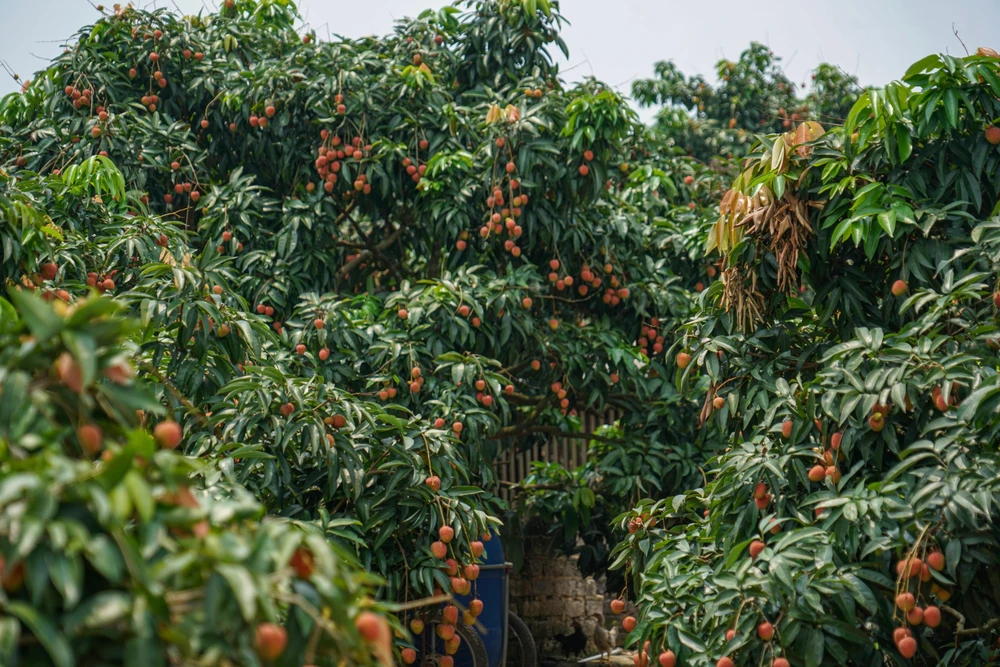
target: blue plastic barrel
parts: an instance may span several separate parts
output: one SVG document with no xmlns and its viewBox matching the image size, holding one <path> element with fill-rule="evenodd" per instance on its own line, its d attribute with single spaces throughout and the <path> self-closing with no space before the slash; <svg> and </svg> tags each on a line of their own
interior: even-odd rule
<svg viewBox="0 0 1000 667">
<path fill-rule="evenodd" d="M 465 607 L 473 597 L 483 601 L 483 612 L 478 618 L 477 628 L 489 658 L 489 667 L 499 667 L 503 659 L 506 631 L 507 607 L 507 578 L 504 552 L 499 536 L 494 532 L 490 541 L 484 543 L 485 549 L 485 561 L 480 563 L 480 575 L 474 582 L 470 596 L 457 596 L 456 599 Z M 460 650 L 455 656 L 456 667 L 472 667 L 472 658 L 469 652 Z"/>
</svg>

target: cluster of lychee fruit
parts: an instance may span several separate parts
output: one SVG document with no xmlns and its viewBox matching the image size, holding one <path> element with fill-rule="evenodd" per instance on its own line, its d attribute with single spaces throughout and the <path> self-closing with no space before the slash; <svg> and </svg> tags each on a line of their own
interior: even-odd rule
<svg viewBox="0 0 1000 667">
<path fill-rule="evenodd" d="M 179 181 L 174 183 L 173 188 L 173 193 L 167 192 L 164 196 L 164 201 L 168 206 L 173 205 L 175 199 L 187 195 L 191 203 L 196 203 L 200 200 L 201 194 L 194 183 L 187 181 Z M 182 166 L 179 160 L 175 159 L 169 165 L 172 172 L 179 172 Z"/>
<path fill-rule="evenodd" d="M 96 272 L 89 272 L 86 281 L 89 286 L 97 289 L 101 293 L 115 289 L 115 283 L 113 279 L 118 270 L 113 270 L 107 274 L 99 274 Z"/>
<path fill-rule="evenodd" d="M 551 384 L 550 387 L 551 392 L 556 395 L 556 397 L 559 401 L 560 409 L 564 415 L 570 404 L 567 391 L 563 386 L 562 382 L 556 381 Z"/>
<path fill-rule="evenodd" d="M 217 251 L 220 255 L 225 253 L 227 244 L 233 248 L 237 254 L 243 251 L 243 242 L 237 241 L 231 231 L 225 230 L 221 235 L 221 241 L 217 247 Z M 198 192 L 192 192 L 192 201 L 198 201 L 193 197 Z M 235 246 L 231 245 L 235 242 Z"/>
<path fill-rule="evenodd" d="M 72 85 L 68 85 L 64 88 L 64 92 L 72 101 L 73 106 L 78 109 L 90 107 L 93 99 L 94 93 L 93 88 L 88 88 L 80 89 Z"/>
<path fill-rule="evenodd" d="M 756 626 L 756 633 L 758 638 L 764 642 L 771 642 L 775 634 L 775 626 L 765 618 Z M 755 541 L 750 546 L 750 550 L 751 558 L 756 558 L 764 548 L 763 542 Z M 723 656 L 717 660 L 716 667 L 734 667 L 735 663 L 729 656 Z M 785 658 L 778 656 L 774 656 L 771 665 L 774 667 L 790 667 L 789 661 Z M 732 641 L 737 637 L 738 633 L 735 628 L 730 628 L 726 630 L 725 637 L 727 643 Z"/>
<path fill-rule="evenodd" d="M 577 293 L 581 296 L 586 296 L 592 288 L 597 290 L 604 284 L 601 276 L 586 263 L 582 266 L 578 277 L 579 285 L 576 278 L 567 272 L 561 275 L 559 271 L 561 265 L 558 259 L 553 258 L 549 262 L 550 271 L 548 278 L 558 292 L 577 284 Z M 613 274 L 615 267 L 608 261 L 602 268 L 604 273 L 609 275 L 608 284 L 602 297 L 604 303 L 613 307 L 618 305 L 630 296 L 630 291 L 627 287 L 623 287 L 618 277 Z"/>
<path fill-rule="evenodd" d="M 649 348 L 652 347 L 654 354 L 658 354 L 662 352 L 664 348 L 664 338 L 658 329 L 660 323 L 658 318 L 654 317 L 650 319 L 648 326 L 645 322 L 642 324 L 639 337 L 635 345 L 644 356 L 649 356 Z"/>
<path fill-rule="evenodd" d="M 365 610 L 359 613 L 354 621 L 355 629 L 365 643 L 372 647 L 376 653 L 387 653 L 391 646 L 392 634 L 386 619 L 374 612 Z M 253 644 L 255 651 L 260 658 L 269 662 L 278 660 L 284 653 L 288 644 L 288 632 L 283 626 L 269 622 L 264 622 L 257 625 L 255 632 Z M 295 555 L 291 566 L 298 571 L 298 567 L 294 563 Z"/>
<path fill-rule="evenodd" d="M 717 268 L 713 265 L 709 264 L 705 269 L 706 274 L 710 281 L 717 275 Z M 699 280 L 694 287 L 695 292 L 700 293 L 705 289 L 705 283 Z M 695 208 L 695 203 L 690 201 L 690 208 Z M 689 176 L 685 178 L 694 178 Z"/>
<path fill-rule="evenodd" d="M 834 485 L 838 484 L 841 478 L 841 472 L 837 464 L 844 456 L 841 446 L 843 436 L 843 432 L 836 432 L 830 435 L 829 448 L 817 451 L 820 460 L 807 472 L 808 479 L 813 482 L 820 482 L 828 478 Z M 783 423 L 783 436 L 785 427 Z M 789 419 L 784 423 L 790 423 Z"/>
<path fill-rule="evenodd" d="M 439 617 L 432 620 L 435 624 L 435 635 L 443 641 L 444 656 L 435 656 L 436 664 L 443 667 L 454 664 L 452 656 L 456 654 L 461 644 L 461 638 L 457 633 L 456 627 L 460 621 L 467 626 L 473 626 L 484 609 L 483 601 L 477 598 L 469 601 L 468 608 L 460 613 L 459 608 L 453 604 L 446 604 L 441 608 Z M 415 639 L 423 635 L 428 621 L 425 617 L 417 616 L 410 620 L 409 628 Z M 412 664 L 416 661 L 418 654 L 414 648 L 406 647 L 401 650 L 402 662 L 407 665 Z"/>
<path fill-rule="evenodd" d="M 924 625 L 931 628 L 939 627 L 942 619 L 940 608 L 932 604 L 922 607 L 918 605 L 921 584 L 931 583 L 930 592 L 935 595 L 943 602 L 950 598 L 950 593 L 933 582 L 931 570 L 942 571 L 945 566 L 945 556 L 939 551 L 934 550 L 927 554 L 925 562 L 916 557 L 905 558 L 897 562 L 896 568 L 898 587 L 902 589 L 895 597 L 895 606 L 905 619 L 905 623 L 911 626 Z M 916 653 L 918 645 L 910 628 L 904 625 L 893 630 L 893 637 L 896 647 L 904 658 L 912 658 Z M 909 590 L 911 580 L 916 580 L 916 595 Z"/>
<path fill-rule="evenodd" d="M 529 199 L 528 195 L 519 193 L 520 183 L 514 176 L 516 169 L 512 152 L 504 167 L 504 175 L 493 182 L 490 193 L 486 200 L 487 210 L 487 219 L 479 230 L 480 238 L 487 239 L 493 234 L 500 238 L 505 232 L 508 238 L 504 242 L 505 250 L 515 257 L 521 256 L 522 249 L 515 242 L 523 233 L 523 229 L 516 219 L 522 216 L 522 208 L 527 205 Z M 498 147 L 505 147 L 506 139 L 501 137 L 496 140 Z M 503 192 L 504 178 L 508 189 L 509 203 Z"/>
<path fill-rule="evenodd" d="M 149 112 L 155 112 L 159 101 L 159 96 L 155 94 L 149 94 L 141 97 L 140 101 L 144 107 L 146 107 Z"/>
<path fill-rule="evenodd" d="M 469 543 L 470 557 L 469 562 L 462 564 L 454 558 L 449 558 L 449 552 L 450 546 L 455 536 L 455 530 L 449 525 L 444 525 L 438 529 L 438 539 L 430 544 L 430 552 L 437 559 L 443 561 L 443 570 L 450 580 L 450 587 L 452 592 L 459 595 L 468 595 L 471 591 L 471 582 L 475 581 L 480 576 L 480 567 L 476 562 L 483 554 L 485 550 L 484 540 L 490 540 L 490 535 L 484 535 L 483 540 L 474 540 Z M 436 491 L 434 487 L 440 484 L 439 478 L 435 486 L 429 477 L 426 482 L 427 486 Z"/>
<path fill-rule="evenodd" d="M 271 104 L 269 104 L 265 107 L 263 115 L 251 114 L 248 119 L 248 122 L 251 127 L 262 130 L 267 127 L 269 120 L 276 114 L 276 108 Z"/>
<path fill-rule="evenodd" d="M 578 171 L 581 177 L 585 177 L 589 175 L 590 169 L 589 165 L 587 164 L 593 160 L 594 156 L 593 152 L 589 149 L 584 151 L 583 156 L 584 162 L 578 167 Z"/>
<path fill-rule="evenodd" d="M 58 289 L 56 290 L 47 290 L 41 293 L 42 299 L 47 302 L 58 300 L 64 303 L 69 303 L 71 300 L 71 295 L 66 289 Z"/>
<path fill-rule="evenodd" d="M 808 109 L 805 104 L 789 114 L 786 109 L 782 107 L 777 109 L 777 116 L 782 119 L 782 128 L 789 129 L 795 123 L 808 118 Z M 766 125 L 770 120 L 765 118 L 761 120 L 761 125 Z M 784 88 L 783 84 L 778 84 L 780 89 Z"/>
<path fill-rule="evenodd" d="M 160 70 L 155 70 L 153 73 L 153 79 L 157 86 L 162 89 L 168 85 L 165 77 Z"/>
<path fill-rule="evenodd" d="M 384 386 L 377 394 L 380 400 L 385 401 L 392 399 L 397 395 L 398 391 L 395 387 L 391 386 Z"/>
<path fill-rule="evenodd" d="M 320 131 L 321 143 L 317 150 L 317 157 L 313 162 L 324 191 L 332 194 L 345 160 L 352 159 L 358 161 L 362 160 L 372 149 L 371 144 L 363 145 L 362 137 L 356 137 L 345 139 L 331 133 L 326 128 Z M 371 193 L 371 186 L 365 174 L 359 174 L 353 184 L 353 191 L 367 194 Z M 316 190 L 317 184 L 310 182 L 305 186 L 308 193 Z M 348 191 L 348 197 L 352 191 Z"/>
<path fill-rule="evenodd" d="M 647 667 L 650 663 L 651 641 L 647 640 L 640 651 L 633 658 L 633 664 L 637 667 Z M 662 667 L 675 667 L 677 663 L 676 655 L 672 650 L 663 648 L 657 657 L 658 664 Z M 625 631 L 630 633 L 638 626 L 638 621 L 636 617 L 632 615 L 627 615 L 622 620 L 622 626 Z M 611 601 L 610 605 L 611 611 L 615 614 L 620 614 L 624 612 L 626 605 L 624 600 L 619 598 Z"/>
<path fill-rule="evenodd" d="M 273 317 L 275 311 L 273 307 L 265 304 L 266 303 L 259 303 L 256 307 L 256 312 L 259 314 L 264 315 L 268 317 Z"/>
</svg>

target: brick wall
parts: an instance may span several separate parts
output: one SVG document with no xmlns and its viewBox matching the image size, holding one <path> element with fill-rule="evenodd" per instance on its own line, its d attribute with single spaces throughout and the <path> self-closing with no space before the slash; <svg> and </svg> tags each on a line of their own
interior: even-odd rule
<svg viewBox="0 0 1000 667">
<path fill-rule="evenodd" d="M 530 538 L 525 541 L 524 563 L 521 571 L 513 575 L 510 582 L 510 600 L 513 611 L 523 619 L 531 631 L 541 657 L 562 658 L 562 646 L 553 637 L 557 634 L 573 634 L 573 620 L 579 620 L 587 637 L 592 637 L 596 621 L 591 616 L 599 612 L 604 615 L 606 628 L 619 621 L 621 617 L 611 613 L 609 604 L 614 595 L 607 597 L 603 578 L 583 577 L 577 565 L 577 557 L 560 555 L 552 552 L 547 538 Z M 586 651 L 580 658 L 598 653 L 592 641 L 588 639 Z M 619 633 L 619 646 L 625 633 Z"/>
</svg>

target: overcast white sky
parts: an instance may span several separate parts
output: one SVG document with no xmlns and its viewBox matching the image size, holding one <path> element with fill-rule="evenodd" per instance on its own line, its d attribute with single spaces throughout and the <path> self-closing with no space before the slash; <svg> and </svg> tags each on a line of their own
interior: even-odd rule
<svg viewBox="0 0 1000 667">
<path fill-rule="evenodd" d="M 795 80 L 806 81 L 808 72 L 821 60 L 836 63 L 866 84 L 879 85 L 902 75 L 908 65 L 931 52 L 965 53 L 961 43 L 953 34 L 953 25 L 971 52 L 981 44 L 1000 49 L 1000 0 L 798 0 L 794 2 L 765 0 L 562 0 L 562 12 L 571 23 L 562 34 L 570 47 L 570 58 L 562 65 L 565 78 L 571 80 L 591 74 L 627 93 L 631 79 L 650 75 L 654 61 L 672 59 L 687 73 L 700 73 L 712 78 L 714 62 L 723 57 L 734 58 L 754 39 L 768 44 L 781 57 L 787 74 Z M 0 0 L 0 59 L 23 77 L 28 77 L 59 51 L 59 43 L 99 16 L 87 0 Z M 351 36 L 388 33 L 394 20 L 428 8 L 451 4 L 440 0 L 298 0 L 302 15 L 322 39 L 328 31 Z M 159 6 L 178 6 L 187 14 L 215 4 L 210 0 L 157 0 Z M 17 88 L 8 75 L 0 73 L 0 95 Z M 152 6 L 153 2 L 138 0 L 136 6 Z"/>
</svg>

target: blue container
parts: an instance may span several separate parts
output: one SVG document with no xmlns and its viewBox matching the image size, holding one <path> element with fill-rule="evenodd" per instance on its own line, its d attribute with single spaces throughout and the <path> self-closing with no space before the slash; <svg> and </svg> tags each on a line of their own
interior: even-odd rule
<svg viewBox="0 0 1000 667">
<path fill-rule="evenodd" d="M 477 628 L 489 658 L 489 667 L 499 667 L 504 659 L 504 652 L 506 640 L 508 604 L 508 587 L 506 566 L 503 548 L 498 533 L 493 533 L 490 541 L 484 543 L 485 549 L 485 561 L 480 563 L 480 575 L 473 584 L 472 596 L 457 596 L 456 599 L 465 607 L 474 596 L 483 601 L 483 612 L 478 618 Z M 468 651 L 460 649 L 455 656 L 456 667 L 472 667 L 472 656 Z"/>
</svg>

